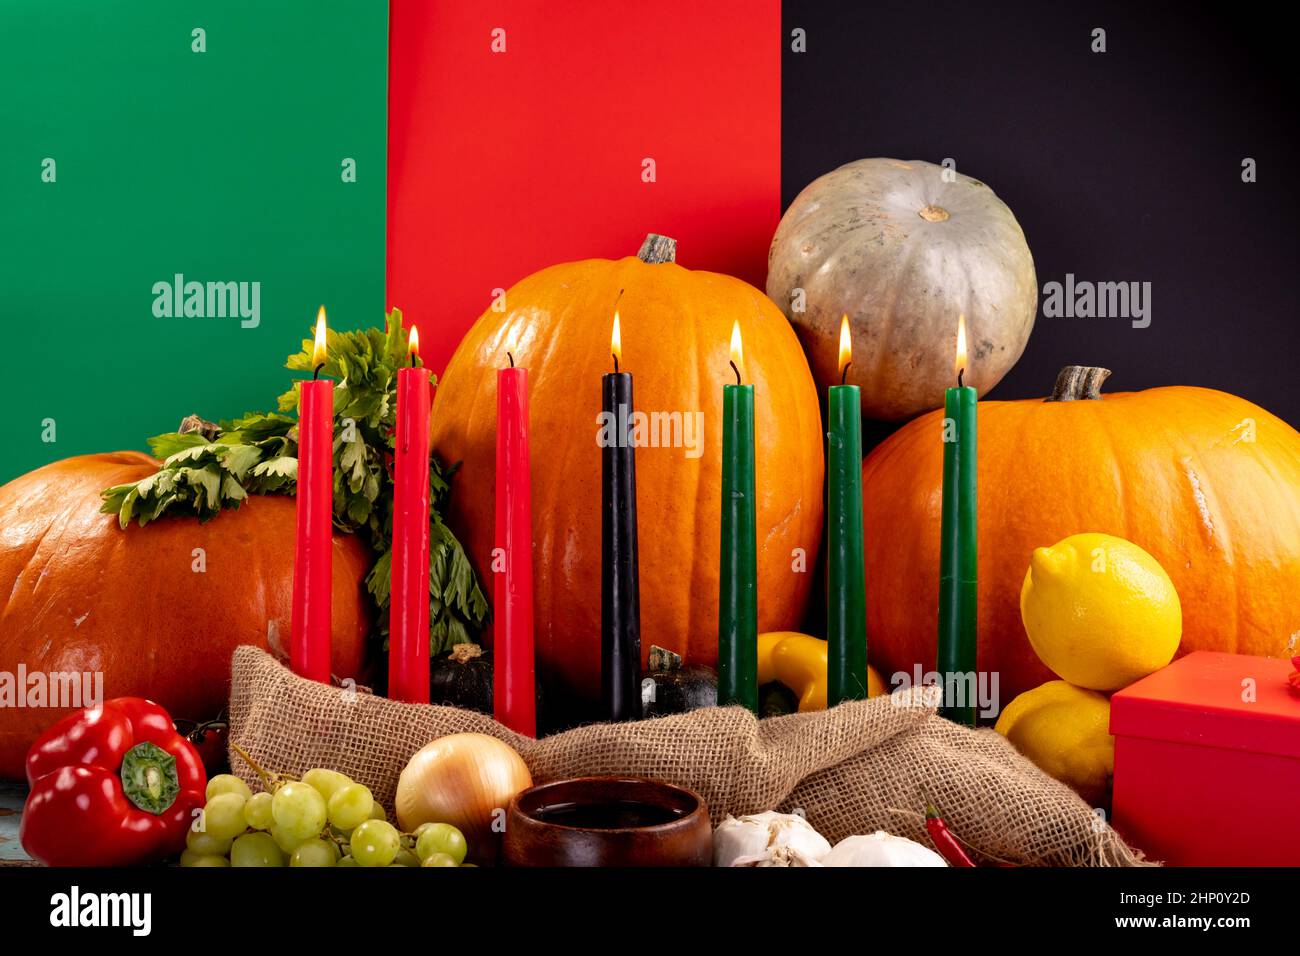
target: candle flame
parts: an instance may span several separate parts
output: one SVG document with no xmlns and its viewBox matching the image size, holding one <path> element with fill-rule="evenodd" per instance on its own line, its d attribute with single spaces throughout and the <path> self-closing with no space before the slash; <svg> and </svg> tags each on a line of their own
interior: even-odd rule
<svg viewBox="0 0 1300 956">
<path fill-rule="evenodd" d="M 968 359 L 966 325 L 964 314 L 960 314 L 959 319 L 956 347 L 954 370 L 959 376 L 967 367 Z"/>
<path fill-rule="evenodd" d="M 743 343 L 738 320 L 733 323 L 733 329 L 730 344 L 730 359 L 736 371 L 738 379 L 743 379 L 744 364 Z"/>
<path fill-rule="evenodd" d="M 413 359 L 419 355 L 419 342 L 418 327 L 411 326 L 408 342 L 408 353 Z"/>
<path fill-rule="evenodd" d="M 839 354 L 837 370 L 842 379 L 845 374 L 847 368 L 851 362 L 851 336 L 848 316 L 846 312 L 842 316 L 839 343 Z"/>
<path fill-rule="evenodd" d="M 322 304 L 319 309 L 316 323 L 312 365 L 316 367 L 325 364 L 327 359 L 326 338 L 326 310 Z"/>
<path fill-rule="evenodd" d="M 616 369 L 622 358 L 620 319 L 617 307 L 614 312 L 613 326 L 611 336 L 611 353 L 615 360 L 615 365 Z"/>
</svg>

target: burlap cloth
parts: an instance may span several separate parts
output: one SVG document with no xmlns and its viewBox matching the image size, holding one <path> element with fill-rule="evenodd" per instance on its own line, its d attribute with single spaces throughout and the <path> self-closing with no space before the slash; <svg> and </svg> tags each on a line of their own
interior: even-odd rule
<svg viewBox="0 0 1300 956">
<path fill-rule="evenodd" d="M 506 741 L 523 756 L 536 782 L 576 776 L 625 774 L 651 776 L 693 789 L 705 798 L 715 824 L 725 817 L 774 809 L 804 812 L 814 827 L 833 843 L 846 836 L 883 829 L 930 845 L 923 824 L 924 795 L 942 809 L 950 829 L 984 859 L 1031 865 L 1142 865 L 1144 861 L 1070 789 L 1044 774 L 992 730 L 973 731 L 940 718 L 917 691 L 844 704 L 827 711 L 759 719 L 740 707 L 700 709 L 691 713 L 630 723 L 589 725 L 537 740 L 520 736 L 486 716 L 457 708 L 408 704 L 299 678 L 261 649 L 243 645 L 234 654 L 229 737 L 266 768 L 296 775 L 314 767 L 334 768 L 365 784 L 390 809 L 399 774 L 414 751 L 437 737 L 456 732 L 480 732 Z M 256 774 L 232 751 L 232 769 L 257 789 Z"/>
</svg>

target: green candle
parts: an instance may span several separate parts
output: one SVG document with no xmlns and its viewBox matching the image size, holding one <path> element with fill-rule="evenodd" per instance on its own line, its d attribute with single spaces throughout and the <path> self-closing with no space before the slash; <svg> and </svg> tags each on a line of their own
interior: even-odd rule
<svg viewBox="0 0 1300 956">
<path fill-rule="evenodd" d="M 867 651 L 862 503 L 861 407 L 859 387 L 843 384 L 828 389 L 827 476 L 828 613 L 827 618 L 828 662 L 827 707 L 842 701 L 867 698 Z M 842 318 L 839 363 L 843 383 L 851 358 L 848 318 Z"/>
<path fill-rule="evenodd" d="M 957 387 L 946 389 L 945 403 L 940 566 L 937 667 L 945 692 L 941 714 L 957 722 L 975 726 L 974 692 L 976 688 L 977 604 L 976 389 L 961 385 L 967 360 L 964 315 L 959 321 L 957 344 Z M 964 699 L 958 699 L 953 692 L 964 687 Z"/>
<path fill-rule="evenodd" d="M 723 705 L 738 703 L 757 713 L 758 705 L 757 678 L 757 568 L 753 386 L 741 384 L 743 359 L 738 322 L 733 328 L 731 348 L 732 364 L 738 384 L 723 386 L 723 437 L 718 662 L 718 704 Z"/>
</svg>

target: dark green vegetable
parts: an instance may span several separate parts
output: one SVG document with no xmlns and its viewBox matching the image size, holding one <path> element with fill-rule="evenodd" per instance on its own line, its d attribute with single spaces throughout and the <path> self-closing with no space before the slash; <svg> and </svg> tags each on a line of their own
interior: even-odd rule
<svg viewBox="0 0 1300 956">
<path fill-rule="evenodd" d="M 483 651 L 478 644 L 462 643 L 454 646 L 448 655 L 435 658 L 430 664 L 430 703 L 464 708 L 491 715 L 493 711 L 494 675 L 491 651 Z"/>
<path fill-rule="evenodd" d="M 455 644 L 449 654 L 436 656 L 431 662 L 430 687 L 430 703 L 447 706 L 454 706 L 476 711 L 492 716 L 494 703 L 494 665 L 492 652 L 472 643 Z M 540 684 L 537 684 L 535 702 L 539 723 L 545 715 L 544 698 Z"/>
<path fill-rule="evenodd" d="M 714 669 L 701 665 L 684 665 L 681 656 L 670 650 L 652 645 L 648 660 L 649 666 L 642 679 L 642 714 L 645 718 L 682 713 L 702 707 L 717 706 L 717 679 Z"/>
<path fill-rule="evenodd" d="M 759 717 L 764 718 L 798 713 L 798 698 L 793 691 L 779 682 L 774 681 L 763 685 L 759 689 Z"/>
</svg>

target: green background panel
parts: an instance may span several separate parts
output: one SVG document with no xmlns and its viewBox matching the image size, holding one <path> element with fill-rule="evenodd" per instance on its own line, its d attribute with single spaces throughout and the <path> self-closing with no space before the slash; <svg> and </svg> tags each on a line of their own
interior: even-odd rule
<svg viewBox="0 0 1300 956">
<path fill-rule="evenodd" d="M 384 301 L 387 54 L 388 13 L 386 0 L 225 0 L 202 3 L 171 0 L 5 0 L 0 7 L 0 326 L 7 401 L 0 417 L 0 482 L 57 458 L 85 452 L 144 447 L 147 436 L 170 430 L 190 411 L 215 420 L 270 407 L 292 380 L 282 361 L 309 334 L 318 304 L 326 304 L 331 326 L 340 329 L 382 324 Z M 153 285 L 177 273 L 189 280 L 261 282 L 260 325 L 242 329 L 239 318 L 155 318 Z M 48 156 L 57 162 L 57 182 L 42 182 L 42 161 Z M 343 158 L 356 159 L 357 182 L 342 182 Z M 192 52 L 192 29 L 206 30 L 206 52 Z M 42 442 L 42 420 L 57 422 L 57 442 Z"/>
</svg>

